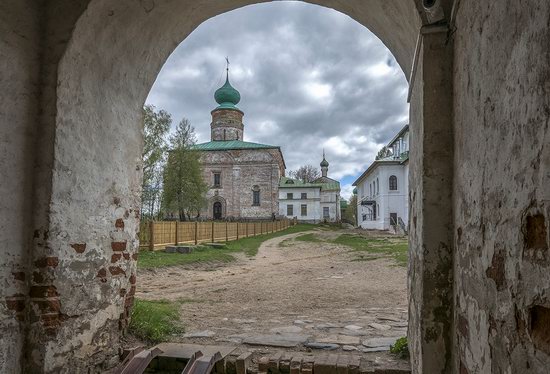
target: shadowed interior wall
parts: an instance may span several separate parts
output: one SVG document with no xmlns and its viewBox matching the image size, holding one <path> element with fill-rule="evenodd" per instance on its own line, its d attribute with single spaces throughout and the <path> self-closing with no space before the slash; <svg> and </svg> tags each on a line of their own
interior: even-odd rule
<svg viewBox="0 0 550 374">
<path fill-rule="evenodd" d="M 544 373 L 550 366 L 550 343 L 548 325 L 542 330 L 538 322 L 550 315 L 550 259 L 548 236 L 550 217 L 550 36 L 550 4 L 547 0 L 487 2 L 463 0 L 457 15 L 455 39 L 454 84 L 455 158 L 454 184 L 455 258 L 456 342 L 458 351 L 455 355 L 457 370 L 461 373 Z"/>
</svg>

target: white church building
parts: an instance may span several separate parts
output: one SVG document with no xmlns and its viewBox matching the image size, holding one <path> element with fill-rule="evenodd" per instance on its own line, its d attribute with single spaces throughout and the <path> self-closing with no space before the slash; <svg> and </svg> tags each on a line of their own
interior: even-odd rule
<svg viewBox="0 0 550 374">
<path fill-rule="evenodd" d="M 340 199 L 340 183 L 337 181 L 328 177 L 328 169 L 329 165 L 323 154 L 323 159 L 320 165 L 321 167 L 322 176 L 311 182 L 306 182 L 296 179 L 281 177 L 279 185 L 279 214 L 291 219 L 294 218 L 301 222 L 309 223 L 332 222 L 338 222 L 341 220 Z"/>
<path fill-rule="evenodd" d="M 407 231 L 409 210 L 408 193 L 409 155 L 409 126 L 407 125 L 387 144 L 388 155 L 381 159 L 375 160 L 367 169 L 353 184 L 357 190 L 357 212 L 358 226 L 365 229 Z"/>
</svg>

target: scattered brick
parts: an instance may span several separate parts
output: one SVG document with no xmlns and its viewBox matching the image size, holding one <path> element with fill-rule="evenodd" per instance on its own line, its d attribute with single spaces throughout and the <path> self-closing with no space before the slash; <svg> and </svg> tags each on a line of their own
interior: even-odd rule
<svg viewBox="0 0 550 374">
<path fill-rule="evenodd" d="M 113 242 L 111 243 L 111 247 L 113 251 L 119 251 L 121 252 L 126 250 L 126 248 L 127 242 L 125 241 L 123 242 Z"/>
<path fill-rule="evenodd" d="M 111 263 L 115 263 L 119 261 L 122 257 L 122 254 L 118 253 L 116 253 L 111 256 Z"/>
<path fill-rule="evenodd" d="M 58 297 L 59 295 L 57 292 L 56 287 L 52 285 L 48 285 L 50 286 L 32 286 L 29 293 L 31 298 L 43 298 Z"/>
<path fill-rule="evenodd" d="M 44 281 L 44 277 L 42 273 L 38 272 L 33 272 L 33 282 L 38 283 L 43 283 Z"/>
<path fill-rule="evenodd" d="M 119 266 L 110 266 L 109 268 L 109 272 L 114 276 L 121 275 L 126 275 L 126 272 Z"/>
<path fill-rule="evenodd" d="M 136 284 L 136 278 L 135 274 L 132 274 L 129 279 L 131 285 L 132 283 L 132 285 Z"/>
<path fill-rule="evenodd" d="M 132 259 L 136 261 L 138 260 L 138 253 L 134 253 L 133 255 L 132 253 Z"/>
<path fill-rule="evenodd" d="M 120 218 L 115 221 L 115 228 L 120 229 L 124 229 L 125 226 L 124 221 L 122 218 Z"/>
<path fill-rule="evenodd" d="M 24 298 L 18 297 L 6 297 L 5 299 L 7 308 L 10 310 L 17 312 L 22 312 L 25 308 L 25 302 Z"/>
<path fill-rule="evenodd" d="M 123 256 L 125 260 L 129 260 L 130 258 L 130 254 L 128 253 L 123 253 Z"/>
<path fill-rule="evenodd" d="M 76 252 L 80 254 L 84 252 L 86 248 L 86 244 L 84 243 L 73 243 L 75 244 L 71 244 L 71 246 Z"/>
<path fill-rule="evenodd" d="M 50 299 L 38 300 L 33 301 L 34 304 L 37 305 L 41 312 L 43 313 L 47 312 L 52 313 L 56 312 L 56 313 L 60 312 L 61 308 L 61 305 L 59 299 L 55 298 L 48 298 Z"/>
<path fill-rule="evenodd" d="M 59 263 L 59 261 L 58 257 L 46 257 L 39 259 L 34 262 L 35 266 L 39 268 L 50 267 L 57 267 Z"/>
</svg>

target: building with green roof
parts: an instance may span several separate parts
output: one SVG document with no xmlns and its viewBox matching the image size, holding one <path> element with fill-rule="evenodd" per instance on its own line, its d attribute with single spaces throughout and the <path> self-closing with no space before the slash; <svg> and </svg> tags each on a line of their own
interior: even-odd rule
<svg viewBox="0 0 550 374">
<path fill-rule="evenodd" d="M 340 197 L 340 182 L 328 177 L 328 163 L 323 152 L 323 160 L 320 165 L 321 167 L 322 176 L 310 182 L 306 182 L 295 178 L 281 177 L 279 184 L 279 215 L 291 218 L 296 218 L 298 221 L 311 223 L 328 222 L 338 222 L 341 220 Z"/>
<path fill-rule="evenodd" d="M 193 149 L 201 152 L 201 164 L 203 171 L 203 178 L 210 187 L 206 195 L 207 204 L 201 213 L 203 217 L 214 219 L 270 219 L 278 214 L 278 186 L 280 178 L 285 174 L 285 164 L 282 152 L 279 146 L 244 141 L 244 126 L 243 119 L 244 113 L 237 105 L 241 99 L 240 93 L 231 84 L 229 80 L 229 69 L 227 69 L 226 82 L 213 94 L 218 106 L 211 111 L 212 121 L 210 125 L 211 129 L 211 141 L 194 145 Z"/>
</svg>

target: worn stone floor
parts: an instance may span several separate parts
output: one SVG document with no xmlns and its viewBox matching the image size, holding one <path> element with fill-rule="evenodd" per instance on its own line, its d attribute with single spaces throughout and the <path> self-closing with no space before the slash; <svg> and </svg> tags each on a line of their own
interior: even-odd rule
<svg viewBox="0 0 550 374">
<path fill-rule="evenodd" d="M 138 298 L 181 300 L 181 311 L 186 330 L 184 335 L 174 337 L 174 341 L 189 343 L 244 345 L 267 353 L 276 349 L 311 351 L 349 352 L 368 355 L 374 361 L 393 361 L 396 357 L 388 353 L 389 345 L 407 333 L 407 313 L 406 268 L 398 265 L 390 258 L 376 256 L 357 262 L 357 255 L 348 247 L 330 243 L 330 239 L 348 231 L 315 231 L 316 241 L 295 240 L 300 234 L 292 234 L 265 241 L 254 258 L 241 257 L 234 263 L 222 266 L 202 265 L 194 267 L 142 271 L 138 276 Z M 381 235 L 363 232 L 364 235 Z"/>
</svg>

